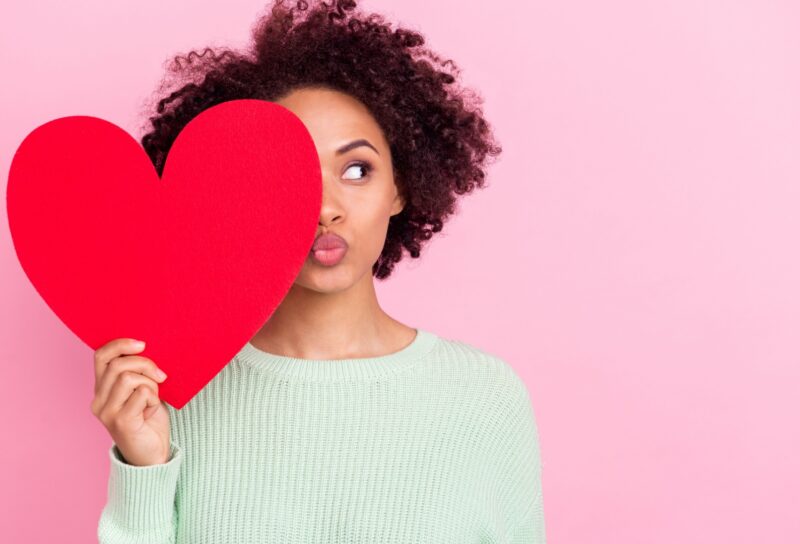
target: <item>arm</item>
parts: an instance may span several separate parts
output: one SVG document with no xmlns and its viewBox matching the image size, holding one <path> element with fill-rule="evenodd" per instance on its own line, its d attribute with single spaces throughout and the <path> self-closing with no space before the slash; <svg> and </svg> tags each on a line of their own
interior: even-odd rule
<svg viewBox="0 0 800 544">
<path fill-rule="evenodd" d="M 170 458 L 166 463 L 148 466 L 138 466 L 127 464 L 114 443 L 108 451 L 111 461 L 108 489 L 108 500 L 99 519 L 97 535 L 100 544 L 174 544 L 177 526 L 177 512 L 175 505 L 178 477 L 183 456 L 183 450 L 177 444 L 171 442 Z"/>
<path fill-rule="evenodd" d="M 499 456 L 501 463 L 499 483 L 501 487 L 500 494 L 500 506 L 505 513 L 506 525 L 505 537 L 501 540 L 501 544 L 545 544 L 545 525 L 542 492 L 542 465 L 537 424 L 527 388 L 522 380 L 517 380 L 517 394 L 512 404 L 513 408 L 503 447 L 504 452 Z"/>
<path fill-rule="evenodd" d="M 541 498 L 541 493 L 539 493 L 525 512 L 517 519 L 501 542 L 511 544 L 545 544 L 545 525 L 543 505 Z"/>
</svg>

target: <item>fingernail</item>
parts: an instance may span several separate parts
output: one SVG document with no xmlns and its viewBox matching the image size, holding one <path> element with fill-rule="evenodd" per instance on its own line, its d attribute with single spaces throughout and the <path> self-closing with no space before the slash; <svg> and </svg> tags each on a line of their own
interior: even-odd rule
<svg viewBox="0 0 800 544">
<path fill-rule="evenodd" d="M 158 369 L 157 372 L 157 374 L 161 380 L 162 380 L 166 379 L 167 375 L 162 370 Z"/>
<path fill-rule="evenodd" d="M 138 348 L 142 348 L 145 346 L 145 342 L 140 340 L 136 340 L 135 342 L 134 340 L 134 347 Z"/>
</svg>

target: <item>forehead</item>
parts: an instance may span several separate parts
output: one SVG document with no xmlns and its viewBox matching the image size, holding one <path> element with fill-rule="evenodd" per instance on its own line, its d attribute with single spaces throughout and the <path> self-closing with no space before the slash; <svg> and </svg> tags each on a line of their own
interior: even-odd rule
<svg viewBox="0 0 800 544">
<path fill-rule="evenodd" d="M 385 145 L 380 127 L 364 104 L 352 96 L 332 89 L 320 88 L 300 88 L 274 101 L 288 109 L 298 116 L 307 128 L 318 147 L 337 147 L 355 138 L 366 138 L 376 145 Z"/>
</svg>

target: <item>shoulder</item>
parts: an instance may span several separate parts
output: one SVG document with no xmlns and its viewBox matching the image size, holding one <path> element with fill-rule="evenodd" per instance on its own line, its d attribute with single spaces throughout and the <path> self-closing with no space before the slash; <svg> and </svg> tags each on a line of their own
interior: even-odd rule
<svg viewBox="0 0 800 544">
<path fill-rule="evenodd" d="M 432 354 L 435 358 L 438 367 L 448 372 L 456 379 L 461 378 L 479 383 L 482 389 L 498 399 L 507 401 L 510 408 L 523 406 L 530 402 L 528 388 L 523 378 L 512 363 L 493 351 L 479 347 L 463 340 L 439 335 L 438 340 Z"/>
<path fill-rule="evenodd" d="M 538 440 L 538 430 L 531 397 L 527 384 L 513 364 L 495 352 L 458 339 L 440 337 L 436 350 L 435 366 L 443 369 L 441 386 L 437 391 L 440 396 L 453 391 L 459 400 L 459 409 L 468 412 L 473 418 L 476 440 L 482 443 L 481 450 L 497 463 L 504 465 L 513 461 L 506 459 L 518 456 L 522 462 L 538 462 L 539 449 Z"/>
</svg>

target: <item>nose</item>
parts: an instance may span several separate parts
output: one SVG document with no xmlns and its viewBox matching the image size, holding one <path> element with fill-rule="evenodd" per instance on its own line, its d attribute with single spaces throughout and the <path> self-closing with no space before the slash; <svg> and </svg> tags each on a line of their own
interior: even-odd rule
<svg viewBox="0 0 800 544">
<path fill-rule="evenodd" d="M 319 226 L 326 226 L 342 220 L 344 213 L 340 195 L 337 194 L 335 188 L 335 182 L 323 176 L 322 191 L 322 199 L 319 222 Z"/>
</svg>

